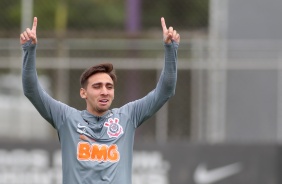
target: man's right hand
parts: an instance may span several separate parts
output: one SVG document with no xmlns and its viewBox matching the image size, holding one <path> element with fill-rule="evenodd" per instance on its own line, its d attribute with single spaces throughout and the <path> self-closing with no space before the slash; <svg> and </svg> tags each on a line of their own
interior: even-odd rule
<svg viewBox="0 0 282 184">
<path fill-rule="evenodd" d="M 36 27 L 37 29 L 37 17 L 34 17 L 32 29 L 28 28 L 25 31 L 20 34 L 20 43 L 23 44 L 24 44 L 30 40 L 32 41 L 32 44 L 37 44 Z"/>
</svg>

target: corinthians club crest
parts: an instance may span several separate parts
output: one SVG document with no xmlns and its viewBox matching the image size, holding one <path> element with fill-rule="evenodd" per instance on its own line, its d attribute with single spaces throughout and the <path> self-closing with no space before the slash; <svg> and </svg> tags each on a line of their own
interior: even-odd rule
<svg viewBox="0 0 282 184">
<path fill-rule="evenodd" d="M 107 122 L 104 123 L 104 126 L 108 128 L 107 131 L 107 133 L 111 139 L 113 137 L 117 137 L 122 134 L 123 134 L 123 129 L 121 125 L 119 123 L 119 119 L 117 118 L 111 119 L 113 118 L 109 118 Z"/>
</svg>

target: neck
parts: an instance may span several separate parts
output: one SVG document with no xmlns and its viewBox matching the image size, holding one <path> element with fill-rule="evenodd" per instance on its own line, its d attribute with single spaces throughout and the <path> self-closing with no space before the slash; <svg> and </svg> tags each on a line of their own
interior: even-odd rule
<svg viewBox="0 0 282 184">
<path fill-rule="evenodd" d="M 109 111 L 107 110 L 102 112 L 90 110 L 89 108 L 85 109 L 91 114 L 98 117 L 102 117 L 104 115 Z"/>
</svg>

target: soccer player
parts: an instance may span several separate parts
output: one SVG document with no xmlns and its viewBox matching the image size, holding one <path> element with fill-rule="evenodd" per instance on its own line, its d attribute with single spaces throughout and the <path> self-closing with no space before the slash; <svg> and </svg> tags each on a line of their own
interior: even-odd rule
<svg viewBox="0 0 282 184">
<path fill-rule="evenodd" d="M 31 102 L 42 116 L 57 130 L 61 146 L 62 156 L 63 184 L 131 184 L 132 177 L 131 175 L 134 138 L 135 130 L 146 120 L 159 110 L 175 92 L 177 73 L 177 51 L 180 40 L 179 34 L 171 26 L 167 29 L 164 18 L 160 18 L 163 31 L 163 38 L 165 54 L 164 59 L 164 66 L 158 82 L 155 89 L 142 98 L 124 105 L 119 108 L 110 109 L 111 104 L 114 99 L 114 92 L 116 80 L 112 64 L 101 64 L 91 67 L 83 72 L 80 79 L 81 83 L 80 95 L 86 102 L 86 110 L 78 110 L 52 98 L 42 88 L 39 83 L 35 65 L 36 55 L 36 49 L 38 41 L 36 35 L 37 19 L 35 16 L 31 30 L 28 27 L 24 32 L 20 34 L 20 41 L 23 51 L 22 82 L 25 95 Z"/>
</svg>

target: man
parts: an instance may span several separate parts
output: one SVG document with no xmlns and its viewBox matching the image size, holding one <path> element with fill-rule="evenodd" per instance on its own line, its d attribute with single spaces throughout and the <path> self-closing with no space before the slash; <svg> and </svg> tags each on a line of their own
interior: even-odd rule
<svg viewBox="0 0 282 184">
<path fill-rule="evenodd" d="M 80 95 L 86 102 L 86 110 L 80 111 L 56 100 L 49 96 L 42 88 L 39 83 L 35 66 L 37 39 L 36 33 L 37 23 L 37 19 L 35 16 L 32 29 L 27 28 L 20 36 L 20 40 L 23 50 L 23 59 L 22 78 L 24 93 L 33 104 L 42 116 L 56 129 L 58 133 L 62 151 L 63 184 L 131 184 L 131 178 L 132 160 L 134 137 L 135 130 L 147 119 L 160 109 L 165 102 L 175 93 L 176 80 L 177 76 L 177 50 L 180 40 L 179 34 L 171 27 L 167 29 L 164 18 L 161 18 L 165 52 L 165 58 L 164 67 L 159 80 L 155 89 L 141 99 L 129 103 L 119 108 L 109 109 L 114 98 L 114 90 L 116 79 L 112 64 L 102 64 L 91 67 L 84 72 L 81 76 L 81 84 Z"/>
</svg>

